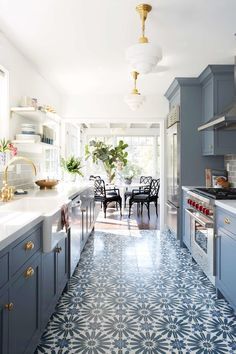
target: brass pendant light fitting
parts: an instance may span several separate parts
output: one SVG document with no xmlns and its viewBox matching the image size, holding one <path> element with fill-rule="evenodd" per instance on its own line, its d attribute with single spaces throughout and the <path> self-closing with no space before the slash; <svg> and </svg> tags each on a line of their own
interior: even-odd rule
<svg viewBox="0 0 236 354">
<path fill-rule="evenodd" d="M 131 73 L 134 80 L 134 87 L 132 91 L 132 94 L 140 95 L 136 86 L 137 80 L 137 76 L 138 78 L 139 73 L 135 71 L 134 71 Z"/>
<path fill-rule="evenodd" d="M 140 4 L 136 6 L 136 9 L 140 16 L 142 23 L 142 35 L 139 39 L 139 43 L 148 43 L 148 39 L 149 38 L 145 37 L 145 22 L 147 18 L 148 14 L 152 9 L 152 6 L 148 4 Z"/>
</svg>

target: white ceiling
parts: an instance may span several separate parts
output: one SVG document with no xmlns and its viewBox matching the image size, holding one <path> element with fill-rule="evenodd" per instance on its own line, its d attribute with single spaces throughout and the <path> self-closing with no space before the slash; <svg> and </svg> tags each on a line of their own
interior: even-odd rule
<svg viewBox="0 0 236 354">
<path fill-rule="evenodd" d="M 105 94 L 123 95 L 131 91 L 132 83 L 127 64 L 125 60 L 125 51 L 127 47 L 137 42 L 140 32 L 140 20 L 134 6 L 140 2 L 133 0 L 42 0 L 38 1 L 26 0 L 0 0 L 0 28 L 7 36 L 35 65 L 41 74 L 63 93 L 67 95 Z M 197 76 L 207 64 L 222 63 L 233 63 L 233 57 L 235 53 L 236 11 L 236 0 L 200 0 L 196 1 L 186 0 L 151 0 L 147 2 L 154 7 L 146 22 L 146 33 L 150 41 L 159 44 L 163 51 L 163 59 L 156 72 L 139 78 L 138 85 L 140 92 L 146 95 L 153 95 L 162 96 L 175 76 Z"/>
<path fill-rule="evenodd" d="M 84 123 L 83 126 L 84 128 L 91 129 L 141 129 L 159 129 L 159 124 L 157 123 L 139 123 L 135 122 L 137 123 Z"/>
</svg>

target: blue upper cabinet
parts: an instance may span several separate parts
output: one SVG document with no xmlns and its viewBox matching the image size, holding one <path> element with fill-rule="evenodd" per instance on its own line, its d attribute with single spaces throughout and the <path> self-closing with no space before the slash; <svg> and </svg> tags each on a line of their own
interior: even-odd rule
<svg viewBox="0 0 236 354">
<path fill-rule="evenodd" d="M 217 114 L 221 113 L 224 109 L 232 103 L 234 98 L 234 69 L 233 65 L 209 65 L 202 73 L 199 77 L 202 89 L 202 124 L 213 118 Z M 235 135 L 235 131 L 215 130 L 210 130 L 198 133 L 202 135 L 202 151 L 203 155 L 223 155 L 236 152 Z"/>
</svg>

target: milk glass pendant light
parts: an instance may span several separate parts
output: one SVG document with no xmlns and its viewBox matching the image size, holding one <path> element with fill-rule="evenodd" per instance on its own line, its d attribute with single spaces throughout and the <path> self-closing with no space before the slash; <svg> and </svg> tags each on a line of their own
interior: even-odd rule
<svg viewBox="0 0 236 354">
<path fill-rule="evenodd" d="M 126 57 L 132 68 L 136 71 L 141 74 L 146 74 L 152 71 L 153 69 L 162 58 L 162 52 L 160 47 L 151 43 L 149 43 L 148 39 L 145 35 L 145 22 L 147 18 L 148 14 L 152 9 L 151 5 L 145 4 L 137 5 L 136 9 L 140 16 L 142 23 L 142 35 L 139 39 L 139 43 L 136 44 L 128 48 L 126 53 Z"/>
<path fill-rule="evenodd" d="M 142 105 L 145 100 L 145 96 L 141 95 L 138 91 L 136 85 L 137 78 L 139 74 L 139 73 L 135 71 L 131 73 L 134 79 L 134 87 L 132 91 L 129 95 L 126 95 L 124 99 L 127 104 L 130 108 L 130 109 L 135 111 L 136 110 Z"/>
</svg>

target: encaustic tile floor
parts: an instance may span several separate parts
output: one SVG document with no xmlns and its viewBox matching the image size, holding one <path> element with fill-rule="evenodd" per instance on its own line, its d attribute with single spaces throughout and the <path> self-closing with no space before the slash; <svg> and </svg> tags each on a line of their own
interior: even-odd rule
<svg viewBox="0 0 236 354">
<path fill-rule="evenodd" d="M 56 311 L 50 320 L 36 352 L 37 354 L 46 353 L 57 354 L 72 353 L 95 354 L 123 354 L 138 353 L 151 354 L 155 353 L 200 354 L 231 354 L 236 353 L 236 319 L 232 310 L 224 299 L 217 300 L 214 288 L 191 257 L 186 249 L 180 249 L 174 238 L 168 234 L 161 234 L 157 231 L 124 231 L 96 232 L 90 238 L 83 252 L 79 265 L 69 283 L 68 291 L 63 294 L 58 304 Z"/>
</svg>

